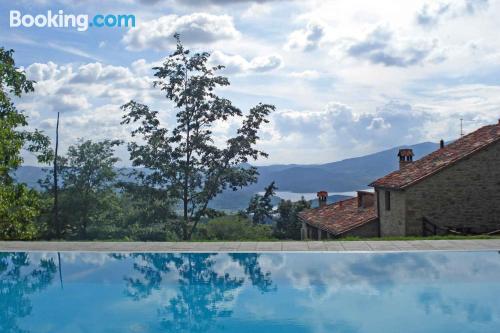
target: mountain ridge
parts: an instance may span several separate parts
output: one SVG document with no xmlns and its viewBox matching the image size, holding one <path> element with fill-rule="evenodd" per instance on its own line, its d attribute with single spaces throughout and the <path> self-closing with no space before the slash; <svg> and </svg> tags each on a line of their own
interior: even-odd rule
<svg viewBox="0 0 500 333">
<path fill-rule="evenodd" d="M 439 148 L 439 144 L 430 142 L 424 142 L 413 145 L 399 146 L 367 155 L 345 159 L 338 161 L 321 164 L 280 164 L 265 166 L 257 166 L 260 175 L 258 182 L 235 192 L 230 190 L 225 191 L 217 196 L 211 204 L 212 208 L 236 210 L 245 208 L 253 195 L 263 190 L 266 186 L 274 180 L 279 191 L 299 193 L 311 193 L 323 190 L 330 192 L 347 192 L 366 189 L 371 182 L 399 168 L 397 154 L 400 148 L 412 148 L 415 155 L 415 160 L 424 156 Z M 25 183 L 30 187 L 39 188 L 37 181 L 44 176 L 43 170 L 48 167 L 22 166 L 13 174 L 17 181 Z"/>
</svg>

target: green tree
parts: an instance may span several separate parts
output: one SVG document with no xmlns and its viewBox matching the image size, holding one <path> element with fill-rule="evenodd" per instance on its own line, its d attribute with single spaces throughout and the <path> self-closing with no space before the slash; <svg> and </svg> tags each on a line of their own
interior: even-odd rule
<svg viewBox="0 0 500 333">
<path fill-rule="evenodd" d="M 16 108 L 11 99 L 12 95 L 20 98 L 22 94 L 34 91 L 33 86 L 34 82 L 27 79 L 24 72 L 15 66 L 15 62 L 13 58 L 13 50 L 6 50 L 0 47 L 0 239 L 32 239 L 36 234 L 35 219 L 40 213 L 42 203 L 36 191 L 28 189 L 25 184 L 16 184 L 11 174 L 22 164 L 23 160 L 21 153 L 23 149 L 36 154 L 40 163 L 46 163 L 50 161 L 52 155 L 49 147 L 50 143 L 48 137 L 38 130 L 30 131 L 23 129 L 28 125 L 27 116 Z"/>
<path fill-rule="evenodd" d="M 257 194 L 253 196 L 246 211 L 246 216 L 251 216 L 253 223 L 257 224 L 264 223 L 268 219 L 272 218 L 273 205 L 272 204 L 272 198 L 275 194 L 277 188 L 274 181 L 265 188 L 264 196 Z"/>
<path fill-rule="evenodd" d="M 120 197 L 121 207 L 124 217 L 122 228 L 127 229 L 130 238 L 141 240 L 156 240 L 161 241 L 178 239 L 177 235 L 181 233 L 178 227 L 177 218 L 174 207 L 175 203 L 169 195 L 167 191 L 161 188 L 151 187 L 144 183 L 144 174 L 137 175 L 137 171 L 129 175 L 130 181 L 124 182 L 120 182 L 119 186 L 121 190 Z"/>
<path fill-rule="evenodd" d="M 155 86 L 160 88 L 173 103 L 176 110 L 176 124 L 171 131 L 161 125 L 158 111 L 152 111 L 148 106 L 132 101 L 121 107 L 126 112 L 122 124 L 138 123 L 131 136 L 139 136 L 146 144 L 130 143 L 129 148 L 133 165 L 146 167 L 151 173 L 145 176 L 149 186 L 166 189 L 172 197 L 177 198 L 182 202 L 182 218 L 180 226 L 183 239 L 190 239 L 201 217 L 205 215 L 208 204 L 217 194 L 228 188 L 235 190 L 255 182 L 258 174 L 256 168 L 242 166 L 250 160 L 268 155 L 254 147 L 259 138 L 258 131 L 262 123 L 268 122 L 266 118 L 275 106 L 260 103 L 251 109 L 244 119 L 235 136 L 227 140 L 222 148 L 214 142 L 213 129 L 217 122 L 242 117 L 244 113 L 228 100 L 215 94 L 215 88 L 229 85 L 229 79 L 216 73 L 224 66 L 207 66 L 210 54 L 205 52 L 193 54 L 182 45 L 179 35 L 175 34 L 177 45 L 176 49 L 161 66 L 153 68 L 156 72 Z"/>
<path fill-rule="evenodd" d="M 289 200 L 282 200 L 279 205 L 278 208 L 279 217 L 276 224 L 274 232 L 275 236 L 279 238 L 286 239 L 301 239 L 301 223 L 298 217 L 298 213 L 306 209 L 310 209 L 312 204 L 308 201 L 306 201 L 303 196 L 298 202 L 293 202 Z"/>
<path fill-rule="evenodd" d="M 114 192 L 118 174 L 115 165 L 119 160 L 114 154 L 114 148 L 122 143 L 118 140 L 104 140 L 96 143 L 90 140 L 80 140 L 77 144 L 69 147 L 66 156 L 58 158 L 58 167 L 62 182 L 60 190 L 60 200 L 59 204 L 60 218 L 64 228 L 63 232 L 70 236 L 74 230 L 80 238 L 86 238 L 89 226 L 112 220 L 118 207 L 116 203 L 117 196 Z M 43 184 L 45 188 L 50 190 L 53 182 L 49 173 Z"/>
</svg>

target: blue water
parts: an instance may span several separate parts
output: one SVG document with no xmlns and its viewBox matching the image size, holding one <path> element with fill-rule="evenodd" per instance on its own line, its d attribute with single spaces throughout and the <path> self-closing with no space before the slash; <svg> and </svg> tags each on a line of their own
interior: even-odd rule
<svg viewBox="0 0 500 333">
<path fill-rule="evenodd" d="M 383 332 L 451 332 L 500 332 L 500 254 L 496 252 L 373 253 L 322 253 L 170 254 L 148 253 L 126 254 L 78 253 L 35 253 L 0 253 L 0 332 L 102 333 L 179 332 Z"/>
</svg>

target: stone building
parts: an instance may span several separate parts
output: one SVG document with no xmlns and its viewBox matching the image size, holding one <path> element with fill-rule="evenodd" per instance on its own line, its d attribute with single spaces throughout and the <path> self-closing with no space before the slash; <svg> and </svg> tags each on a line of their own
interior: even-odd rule
<svg viewBox="0 0 500 333">
<path fill-rule="evenodd" d="M 485 126 L 461 138 L 446 146 L 442 143 L 440 149 L 414 162 L 410 159 L 402 161 L 400 156 L 400 169 L 370 183 L 375 189 L 377 199 L 377 212 L 380 222 L 380 236 L 414 236 L 452 232 L 459 233 L 487 233 L 500 229 L 500 122 L 495 125 Z"/>
<path fill-rule="evenodd" d="M 485 126 L 445 146 L 441 140 L 440 149 L 416 161 L 411 149 L 401 149 L 398 154 L 400 165 L 399 169 L 371 183 L 375 190 L 375 194 L 359 191 L 358 197 L 329 205 L 322 199 L 325 192 L 318 192 L 321 207 L 305 211 L 298 215 L 302 222 L 303 238 L 321 239 L 327 237 L 339 237 L 350 235 L 363 237 L 388 236 L 416 236 L 451 233 L 488 233 L 500 230 L 500 122 L 495 125 Z"/>
<path fill-rule="evenodd" d="M 298 217 L 302 222 L 302 239 L 322 239 L 351 236 L 366 237 L 374 237 L 378 236 L 379 228 L 375 202 L 374 193 L 362 191 L 357 191 L 357 197 L 336 202 L 328 205 L 326 201 L 328 196 L 327 191 L 320 191 L 318 194 L 319 207 L 301 212 Z"/>
</svg>

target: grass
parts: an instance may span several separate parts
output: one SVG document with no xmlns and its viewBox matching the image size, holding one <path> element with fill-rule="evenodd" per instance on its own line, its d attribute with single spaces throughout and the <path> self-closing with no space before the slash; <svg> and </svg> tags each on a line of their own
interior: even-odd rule
<svg viewBox="0 0 500 333">
<path fill-rule="evenodd" d="M 160 240 L 154 239 L 146 240 L 131 239 L 127 237 L 121 238 L 103 238 L 81 239 L 35 239 L 32 241 L 58 241 L 63 242 L 67 241 L 90 242 L 138 242 L 142 241 L 147 242 L 227 242 L 270 242 L 277 241 L 284 242 L 299 241 L 301 240 L 285 239 L 281 239 L 275 238 L 270 235 L 263 235 L 255 232 L 252 236 L 246 235 L 240 235 L 231 232 L 230 234 L 220 238 L 215 237 L 205 238 L 195 238 L 186 241 L 180 240 Z M 369 237 L 365 238 L 352 236 L 343 238 L 327 239 L 323 239 L 323 241 L 329 241 L 333 242 L 338 241 L 404 241 L 427 240 L 462 240 L 485 239 L 500 239 L 500 235 L 489 236 L 487 235 L 472 235 L 468 236 L 452 235 L 445 235 L 441 236 L 431 236 L 427 237 L 417 236 L 373 237 Z M 310 241 L 315 241 L 314 239 L 310 239 Z"/>
<path fill-rule="evenodd" d="M 365 240 L 374 241 L 398 241 L 421 240 L 456 240 L 479 239 L 500 239 L 500 235 L 493 236 L 483 235 L 472 235 L 468 236 L 452 235 L 444 235 L 442 236 L 430 236 L 426 237 L 418 236 L 405 236 L 383 237 L 372 237 L 368 238 L 352 237 L 348 237 L 335 239 L 331 239 L 331 241 L 367 241 Z"/>
<path fill-rule="evenodd" d="M 323 239 L 323 241 L 333 241 L 331 242 L 340 241 L 403 241 L 426 240 L 462 240 L 485 239 L 500 239 L 500 235 L 495 236 L 479 235 L 464 236 L 450 235 L 445 236 L 432 236 L 426 237 L 412 236 L 390 237 L 369 237 L 365 238 L 352 236 L 343 238 L 329 239 Z M 183 240 L 165 241 L 168 242 L 232 242 L 274 242 L 295 242 L 301 240 L 271 238 L 262 238 L 246 239 L 242 238 L 243 239 L 196 239 L 184 241 Z M 128 242 L 126 241 L 133 242 L 133 240 L 116 239 L 118 240 L 86 240 L 88 241 L 111 242 L 115 241 Z M 315 241 L 311 239 L 310 241 Z"/>
</svg>

